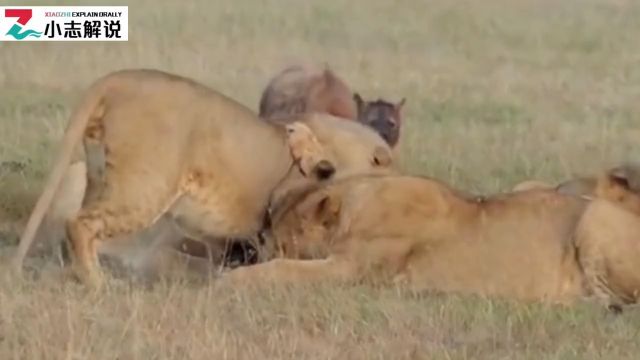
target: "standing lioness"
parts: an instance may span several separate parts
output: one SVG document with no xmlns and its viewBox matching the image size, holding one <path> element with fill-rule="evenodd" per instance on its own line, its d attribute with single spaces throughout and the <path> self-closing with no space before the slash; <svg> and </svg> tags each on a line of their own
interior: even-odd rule
<svg viewBox="0 0 640 360">
<path fill-rule="evenodd" d="M 259 228 L 269 196 L 277 189 L 283 190 L 303 177 L 293 164 L 284 126 L 259 120 L 248 108 L 213 90 L 186 78 L 154 70 L 124 70 L 107 75 L 94 83 L 74 112 L 63 139 L 61 150 L 46 186 L 35 207 L 20 241 L 16 262 L 19 266 L 40 222 L 59 186 L 79 141 L 83 140 L 87 159 L 88 185 L 82 208 L 66 225 L 73 256 L 73 268 L 80 279 L 87 284 L 100 284 L 96 258 L 96 249 L 99 242 L 128 236 L 148 227 L 165 213 L 185 232 L 195 237 L 207 235 L 220 238 L 249 236 Z M 311 128 L 337 172 L 365 172 L 373 168 L 388 168 L 391 164 L 390 149 L 374 131 L 354 122 L 345 122 L 327 115 L 310 115 L 282 122 L 298 120 Z"/>
</svg>

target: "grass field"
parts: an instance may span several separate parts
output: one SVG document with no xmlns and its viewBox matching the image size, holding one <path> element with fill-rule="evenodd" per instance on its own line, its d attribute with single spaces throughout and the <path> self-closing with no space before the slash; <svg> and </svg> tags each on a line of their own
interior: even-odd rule
<svg viewBox="0 0 640 360">
<path fill-rule="evenodd" d="M 0 43 L 0 162 L 26 165 L 0 167 L 0 256 L 9 252 L 39 192 L 73 104 L 92 79 L 120 68 L 151 67 L 189 76 L 223 92 L 256 109 L 260 92 L 274 72 L 294 61 L 326 62 L 366 98 L 381 96 L 391 100 L 407 97 L 402 163 L 408 172 L 433 176 L 470 191 L 481 193 L 499 192 L 528 177 L 554 181 L 592 172 L 634 158 L 640 136 L 640 51 L 640 3 L 629 0 L 552 0 L 421 1 L 349 0 L 177 1 L 130 1 L 130 31 L 128 43 Z M 582 359 L 637 359 L 640 355 L 640 314 L 634 309 L 617 318 L 604 313 L 600 307 L 585 303 L 569 309 L 456 296 L 408 294 L 395 289 L 328 288 L 240 291 L 216 289 L 212 284 L 162 283 L 150 289 L 137 287 L 124 280 L 113 280 L 99 296 L 89 294 L 76 284 L 59 278 L 56 267 L 47 259 L 26 281 L 0 276 L 0 359 Z"/>
</svg>

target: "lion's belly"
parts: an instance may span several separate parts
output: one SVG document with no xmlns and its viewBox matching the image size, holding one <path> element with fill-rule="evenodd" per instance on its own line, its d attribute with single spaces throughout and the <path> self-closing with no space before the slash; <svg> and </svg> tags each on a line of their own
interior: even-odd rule
<svg viewBox="0 0 640 360">
<path fill-rule="evenodd" d="M 438 258 L 431 258 L 427 261 L 414 262 L 408 266 L 409 274 L 415 286 L 420 288 L 450 292 L 472 293 L 490 296 L 501 296 L 525 300 L 562 300 L 579 294 L 579 279 L 562 275 L 562 264 L 559 260 L 557 266 L 552 265 L 548 268 L 542 268 L 528 260 L 526 256 L 510 258 L 508 262 L 502 259 L 482 260 L 482 254 L 473 254 L 453 248 L 449 254 L 440 253 Z M 573 274 L 578 275 L 577 271 Z"/>
<path fill-rule="evenodd" d="M 251 203 L 244 201 L 239 201 L 237 197 L 230 193 L 220 193 L 211 194 L 204 200 L 187 195 L 178 200 L 169 212 L 176 225 L 187 234 L 195 238 L 214 237 L 248 236 L 254 234 L 259 229 L 262 211 L 262 207 L 257 206 L 259 202 Z"/>
</svg>

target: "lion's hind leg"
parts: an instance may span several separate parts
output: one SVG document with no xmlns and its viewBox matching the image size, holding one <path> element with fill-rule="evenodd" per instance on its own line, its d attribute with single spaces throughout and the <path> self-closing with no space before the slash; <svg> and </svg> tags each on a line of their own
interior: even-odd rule
<svg viewBox="0 0 640 360">
<path fill-rule="evenodd" d="M 84 139 L 84 149 L 85 161 L 78 161 L 70 166 L 67 176 L 69 179 L 62 183 L 70 190 L 63 190 L 67 193 L 75 192 L 75 207 L 72 212 L 66 212 L 62 224 L 77 215 L 81 208 L 85 207 L 94 202 L 100 197 L 104 188 L 105 154 L 104 144 L 102 142 L 102 138 L 98 139 L 86 137 Z M 70 260 L 67 245 L 69 240 L 65 241 L 66 234 L 64 234 L 59 244 L 61 265 L 67 264 Z M 65 198 L 69 198 L 68 194 Z"/>
<path fill-rule="evenodd" d="M 97 140 L 92 138 L 84 138 L 84 145 L 86 160 L 86 184 L 87 190 L 83 200 L 83 205 L 89 204 L 97 200 L 101 195 L 104 188 L 106 160 L 105 147 L 101 139 Z"/>
<path fill-rule="evenodd" d="M 75 217 L 66 222 L 67 236 L 72 252 L 72 266 L 75 273 L 80 280 L 87 285 L 94 286 L 100 285 L 101 279 L 97 257 L 97 248 L 98 242 L 114 239 L 131 239 L 131 235 L 151 226 L 168 209 L 178 196 L 177 191 L 170 192 L 163 186 L 157 186 L 150 180 L 145 188 L 131 186 L 141 179 L 132 177 L 119 179 L 128 181 L 119 181 L 117 186 L 108 186 L 101 197 L 83 207 Z"/>
</svg>

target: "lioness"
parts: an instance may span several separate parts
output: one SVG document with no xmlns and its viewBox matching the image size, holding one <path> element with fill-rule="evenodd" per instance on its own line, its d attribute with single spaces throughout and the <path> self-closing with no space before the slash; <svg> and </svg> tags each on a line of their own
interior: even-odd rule
<svg viewBox="0 0 640 360">
<path fill-rule="evenodd" d="M 626 164 L 612 169 L 600 177 L 594 190 L 595 198 L 583 215 L 576 230 L 575 242 L 578 249 L 579 260 L 589 287 L 597 298 L 601 299 L 610 309 L 620 311 L 623 304 L 637 303 L 640 297 L 640 164 Z"/>
<path fill-rule="evenodd" d="M 547 190 L 536 190 L 478 198 L 461 193 L 438 181 L 423 177 L 391 175 L 363 175 L 336 180 L 324 185 L 315 185 L 287 196 L 273 207 L 271 223 L 272 227 L 261 232 L 259 236 L 274 247 L 266 249 L 280 257 L 264 263 L 232 270 L 222 276 L 225 281 L 236 283 L 271 280 L 279 282 L 295 281 L 308 282 L 321 280 L 352 281 L 368 278 L 378 281 L 401 281 L 413 288 L 502 296 L 525 300 L 546 300 L 554 302 L 568 302 L 584 294 L 582 275 L 575 259 L 575 249 L 571 240 L 575 226 L 587 203 L 584 199 Z"/>
<path fill-rule="evenodd" d="M 126 241 L 111 241 L 100 246 L 98 250 L 100 255 L 105 255 L 109 263 L 119 265 L 118 270 L 127 270 L 138 279 L 151 280 L 161 277 L 169 277 L 185 275 L 184 270 L 188 270 L 190 274 L 207 275 L 217 272 L 220 267 L 234 267 L 257 262 L 259 254 L 250 239 L 226 239 L 207 237 L 197 240 L 187 237 L 172 225 L 172 221 L 165 215 L 149 228 Z M 294 161 L 301 172 L 306 176 L 310 176 L 314 179 L 322 180 L 332 177 L 336 171 L 332 164 L 326 160 L 326 151 L 307 125 L 297 122 L 286 125 L 288 144 Z M 182 250 L 177 253 L 176 248 Z"/>
<path fill-rule="evenodd" d="M 280 124 L 262 121 L 248 108 L 209 88 L 186 78 L 154 70 L 123 70 L 105 76 L 94 83 L 73 113 L 62 142 L 62 147 L 46 185 L 23 232 L 15 259 L 16 266 L 20 266 L 41 220 L 51 203 L 82 137 L 87 159 L 87 189 L 80 212 L 66 224 L 72 255 L 72 268 L 82 283 L 98 286 L 101 278 L 96 259 L 98 244 L 107 240 L 126 237 L 148 227 L 162 216 L 168 217 L 184 232 L 195 238 L 210 236 L 218 238 L 248 236 L 258 230 L 269 198 L 273 194 L 284 194 L 288 186 L 301 180 L 303 176 L 296 168 L 287 141 L 285 127 Z M 286 124 L 297 119 L 312 129 L 338 174 L 365 172 L 371 169 L 392 167 L 390 149 L 379 135 L 365 126 L 326 115 L 311 114 L 281 120 Z"/>
</svg>

